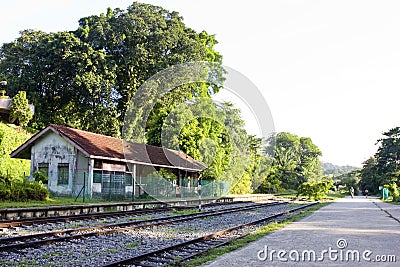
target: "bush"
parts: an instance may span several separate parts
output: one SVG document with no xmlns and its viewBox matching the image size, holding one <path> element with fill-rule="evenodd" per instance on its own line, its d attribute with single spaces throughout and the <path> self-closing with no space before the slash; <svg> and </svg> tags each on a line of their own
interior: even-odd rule
<svg viewBox="0 0 400 267">
<path fill-rule="evenodd" d="M 23 177 L 30 172 L 30 161 L 21 159 L 10 159 L 10 153 L 16 149 L 31 137 L 31 134 L 24 133 L 23 131 L 18 131 L 19 128 L 14 128 L 0 122 L 0 176 L 6 177 L 12 180 L 12 181 L 19 180 Z"/>
<path fill-rule="evenodd" d="M 33 176 L 36 182 L 42 182 L 43 184 L 47 184 L 49 179 L 47 175 L 41 171 L 38 171 L 34 172 Z"/>
<path fill-rule="evenodd" d="M 30 181 L 26 179 L 21 180 L 23 181 L 18 181 L 10 183 L 4 181 L 0 181 L 0 200 L 5 201 L 22 201 L 37 200 L 42 201 L 46 200 L 49 196 L 49 192 L 42 182 L 38 182 Z"/>
<path fill-rule="evenodd" d="M 399 200 L 399 193 L 397 184 L 394 181 L 393 183 L 387 186 L 388 189 L 393 199 L 393 201 L 398 202 Z M 386 185 L 384 186 L 386 187 Z"/>
<path fill-rule="evenodd" d="M 310 199 L 320 200 L 326 198 L 327 196 L 326 194 L 333 185 L 333 181 L 330 179 L 331 180 L 326 180 L 310 182 L 305 182 L 298 187 L 297 192 L 297 196 L 302 195 L 306 196 Z"/>
<path fill-rule="evenodd" d="M 19 91 L 13 98 L 11 103 L 10 110 L 11 110 L 10 115 L 10 122 L 12 123 L 17 120 L 18 121 L 20 126 L 25 126 L 33 117 L 33 113 L 28 104 L 28 101 L 26 97 L 26 92 L 24 91 Z"/>
</svg>

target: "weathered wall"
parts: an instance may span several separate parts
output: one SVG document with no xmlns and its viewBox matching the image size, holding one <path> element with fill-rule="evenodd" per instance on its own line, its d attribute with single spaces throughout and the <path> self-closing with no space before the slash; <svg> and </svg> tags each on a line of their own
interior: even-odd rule
<svg viewBox="0 0 400 267">
<path fill-rule="evenodd" d="M 49 180 L 48 187 L 51 192 L 62 194 L 71 195 L 75 191 L 74 184 L 74 171 L 76 167 L 76 152 L 75 148 L 58 135 L 51 132 L 36 142 L 31 151 L 31 176 L 35 170 L 36 171 L 39 163 L 49 163 Z M 58 185 L 58 163 L 69 163 L 69 181 L 67 185 Z M 82 163 L 78 162 L 83 166 L 84 162 L 82 159 Z M 87 160 L 86 165 L 87 167 Z"/>
<path fill-rule="evenodd" d="M 77 158 L 75 171 L 73 187 L 73 195 L 77 195 L 81 190 L 84 184 L 85 184 L 85 193 L 88 197 L 90 195 L 89 178 L 88 167 L 89 161 L 87 157 L 80 152 L 75 147 L 75 153 L 78 155 Z M 85 178 L 85 183 L 84 181 Z"/>
</svg>

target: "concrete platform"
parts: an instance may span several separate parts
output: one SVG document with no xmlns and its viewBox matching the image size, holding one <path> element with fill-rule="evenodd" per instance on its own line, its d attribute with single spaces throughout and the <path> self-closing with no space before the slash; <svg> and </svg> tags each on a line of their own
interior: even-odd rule
<svg viewBox="0 0 400 267">
<path fill-rule="evenodd" d="M 288 225 L 284 228 L 274 232 L 263 238 L 237 250 L 219 257 L 213 261 L 202 265 L 207 267 L 264 266 L 400 266 L 400 206 L 384 203 L 375 198 L 360 197 L 353 198 L 347 197 L 329 205 L 298 221 Z M 384 210 L 388 211 L 394 218 L 390 217 Z"/>
</svg>

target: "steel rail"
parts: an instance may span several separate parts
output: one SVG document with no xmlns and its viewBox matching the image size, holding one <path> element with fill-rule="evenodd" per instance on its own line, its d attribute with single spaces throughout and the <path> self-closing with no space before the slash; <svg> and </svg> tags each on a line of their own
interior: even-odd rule
<svg viewBox="0 0 400 267">
<path fill-rule="evenodd" d="M 129 258 L 105 264 L 101 267 L 107 267 L 124 266 L 129 265 L 150 267 L 173 266 L 188 260 L 203 253 L 209 249 L 225 245 L 233 241 L 231 239 L 221 238 L 223 235 L 245 227 L 258 224 L 275 219 L 277 218 L 317 204 L 320 202 L 315 202 L 291 209 L 287 211 L 271 215 L 267 217 L 226 229 L 197 238 L 149 252 L 145 253 Z M 153 262 L 155 264 L 150 264 L 149 262 Z M 200 247 L 195 245 L 200 244 Z M 181 254 L 187 254 L 185 255 L 179 255 Z M 242 238 L 243 236 L 238 237 Z"/>
<path fill-rule="evenodd" d="M 103 212 L 86 214 L 64 215 L 60 216 L 56 216 L 41 218 L 26 218 L 15 220 L 8 220 L 0 221 L 0 228 L 4 228 L 24 226 L 44 224 L 49 223 L 66 222 L 82 220 L 93 219 L 105 218 L 119 216 L 133 215 L 138 214 L 142 214 L 154 212 L 161 212 L 166 211 L 177 210 L 192 209 L 197 207 L 197 205 L 192 205 L 188 206 L 170 206 L 159 208 L 151 208 L 139 209 L 124 211 Z M 246 201 L 240 201 L 236 202 L 230 202 L 212 203 L 202 204 L 203 207 L 208 207 L 230 205 L 244 203 L 251 203 Z"/>
<path fill-rule="evenodd" d="M 268 203 L 255 204 L 247 207 L 238 207 L 220 210 L 209 211 L 193 214 L 169 216 L 146 220 L 139 220 L 135 221 L 101 225 L 101 226 L 79 228 L 42 233 L 0 238 L 0 251 L 4 251 L 29 247 L 35 247 L 51 243 L 64 241 L 86 237 L 104 235 L 115 233 L 123 232 L 134 229 L 160 225 L 163 224 L 170 224 L 190 220 L 213 216 L 234 212 L 256 209 L 266 206 L 270 206 L 284 204 L 284 202 L 272 202 Z M 19 243 L 26 240 L 29 242 Z M 13 242 L 13 244 L 5 244 Z"/>
</svg>

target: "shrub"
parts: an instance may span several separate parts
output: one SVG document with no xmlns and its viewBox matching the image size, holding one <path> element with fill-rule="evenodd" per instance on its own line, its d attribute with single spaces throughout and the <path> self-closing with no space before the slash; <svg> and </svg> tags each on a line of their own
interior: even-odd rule
<svg viewBox="0 0 400 267">
<path fill-rule="evenodd" d="M 0 200 L 5 201 L 21 201 L 38 200 L 42 201 L 46 200 L 49 196 L 49 192 L 42 182 L 28 181 L 30 180 L 24 179 L 20 181 L 13 182 L 9 184 L 5 182 L 0 182 Z"/>
<path fill-rule="evenodd" d="M 390 194 L 395 202 L 399 201 L 399 193 L 397 184 L 394 181 L 393 183 L 387 186 L 388 190 L 389 190 Z"/>
<path fill-rule="evenodd" d="M 329 180 L 316 181 L 310 182 L 305 182 L 300 185 L 297 190 L 297 196 L 302 195 L 306 196 L 310 199 L 320 200 L 326 198 L 326 194 L 333 185 L 333 181 L 331 179 Z"/>
<path fill-rule="evenodd" d="M 0 200 L 10 200 L 11 198 L 11 191 L 10 189 L 5 187 L 4 184 L 0 184 Z"/>
<path fill-rule="evenodd" d="M 22 131 L 18 131 L 19 128 L 14 128 L 0 122 L 0 176 L 2 176 L 13 181 L 19 180 L 26 174 L 30 173 L 30 164 L 29 160 L 18 159 L 14 159 L 10 158 L 10 153 L 16 149 L 32 136 Z"/>
<path fill-rule="evenodd" d="M 32 119 L 33 115 L 33 113 L 28 104 L 28 101 L 26 97 L 26 92 L 24 91 L 19 91 L 14 97 L 12 100 L 10 108 L 11 109 L 10 118 L 10 122 L 12 123 L 17 120 L 18 121 L 20 126 L 24 126 Z"/>
<path fill-rule="evenodd" d="M 34 172 L 33 176 L 36 182 L 42 182 L 43 184 L 47 184 L 49 179 L 47 175 L 43 172 L 41 171 L 37 171 L 35 172 Z"/>
</svg>

